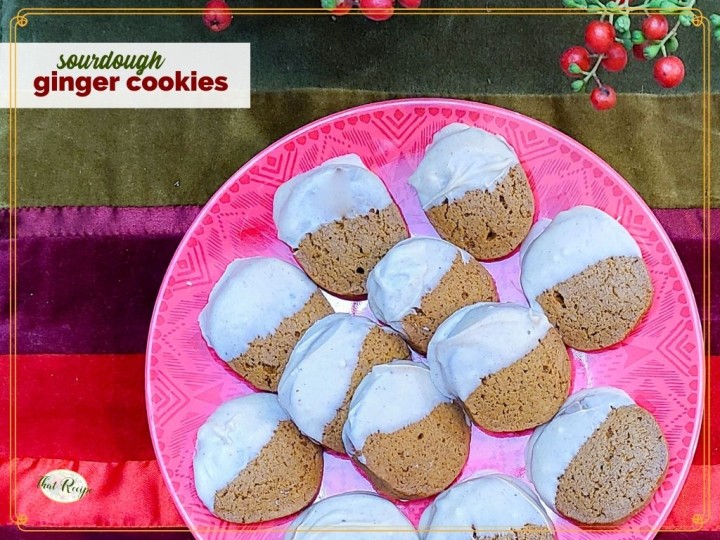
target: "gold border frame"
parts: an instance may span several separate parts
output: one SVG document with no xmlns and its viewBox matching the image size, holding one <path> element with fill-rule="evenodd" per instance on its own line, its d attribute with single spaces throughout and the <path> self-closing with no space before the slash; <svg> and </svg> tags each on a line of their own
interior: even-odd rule
<svg viewBox="0 0 720 540">
<path fill-rule="evenodd" d="M 9 22 L 9 80 L 10 86 L 8 135 L 9 153 L 8 176 L 9 250 L 9 490 L 9 515 L 12 522 L 22 532 L 186 532 L 207 532 L 221 530 L 216 528 L 43 528 L 27 528 L 28 516 L 17 512 L 17 407 L 15 400 L 17 385 L 17 108 L 16 104 L 17 60 L 17 30 L 28 25 L 30 16 L 73 16 L 112 15 L 129 16 L 182 15 L 201 16 L 205 8 L 91 8 L 21 8 Z M 711 55 L 710 51 L 711 37 L 709 20 L 699 8 L 694 8 L 693 26 L 703 28 L 703 81 L 702 85 L 703 135 L 703 208 L 703 287 L 702 314 L 707 316 L 704 330 L 706 380 L 704 400 L 704 418 L 701 434 L 703 445 L 695 451 L 703 451 L 703 463 L 709 463 L 710 447 L 711 404 L 710 395 L 711 366 L 710 357 L 710 265 L 711 135 Z M 483 8 L 424 8 L 417 10 L 396 10 L 395 16 L 459 15 L 472 16 L 536 16 L 543 15 L 588 16 L 587 11 L 568 8 L 511 8 L 487 7 Z M 249 16 L 328 16 L 328 12 L 321 8 L 229 8 L 232 15 Z M 710 470 L 707 466 L 703 479 L 703 513 L 693 515 L 692 521 L 696 528 L 660 529 L 656 532 L 698 532 L 710 518 L 711 484 Z M 625 530 L 635 532 L 648 532 L 652 529 L 633 529 L 590 527 L 584 530 L 621 532 Z M 245 533 L 278 531 L 270 529 L 244 529 Z M 365 16 L 357 10 L 351 10 L 349 16 Z M 655 8 L 640 13 L 660 13 Z M 349 529 L 343 532 L 360 532 Z M 223 529 L 231 533 L 236 531 Z"/>
</svg>

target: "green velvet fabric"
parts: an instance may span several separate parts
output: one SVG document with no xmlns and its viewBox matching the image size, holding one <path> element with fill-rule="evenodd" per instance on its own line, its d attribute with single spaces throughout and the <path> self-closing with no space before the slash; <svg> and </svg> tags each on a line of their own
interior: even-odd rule
<svg viewBox="0 0 720 540">
<path fill-rule="evenodd" d="M 76 205 L 150 206 L 180 204 L 202 204 L 236 170 L 267 145 L 312 120 L 355 105 L 400 96 L 386 93 L 342 90 L 314 89 L 254 94 L 250 110 L 19 110 L 18 115 L 18 200 L 19 206 Z M 699 96 L 674 96 L 624 95 L 614 110 L 600 115 L 585 104 L 583 96 L 495 95 L 476 100 L 509 108 L 553 125 L 595 151 L 627 179 L 652 207 L 698 207 L 702 205 L 702 143 L 701 100 Z M 713 206 L 720 206 L 720 179 L 715 168 Z M 720 149 L 720 131 L 713 129 L 713 146 Z M 7 163 L 7 146 L 1 145 L 0 163 Z M 7 130 L 7 113 L 0 115 L 0 130 Z M 720 110 L 720 96 L 713 96 L 713 111 Z M 715 112 L 715 126 L 720 124 Z"/>
<path fill-rule="evenodd" d="M 143 206 L 204 203 L 223 181 L 265 146 L 307 122 L 348 107 L 377 100 L 414 95 L 464 97 L 513 109 L 553 125 L 580 141 L 616 168 L 653 207 L 696 207 L 702 204 L 701 171 L 701 29 L 682 29 L 680 54 L 687 63 L 687 79 L 675 92 L 660 91 L 651 78 L 651 63 L 634 61 L 624 73 L 604 77 L 620 91 L 617 109 L 602 114 L 591 110 L 587 95 L 573 95 L 557 64 L 560 52 L 567 46 L 581 42 L 586 16 L 399 16 L 378 24 L 362 17 L 298 16 L 236 17 L 229 29 L 216 35 L 204 27 L 199 16 L 32 16 L 18 35 L 20 41 L 190 41 L 242 41 L 251 43 L 253 96 L 250 110 L 21 110 L 18 114 L 18 202 L 20 206 L 75 205 L 124 205 Z M 204 1 L 156 0 L 149 2 L 73 0 L 38 1 L 2 0 L 2 39 L 7 40 L 7 23 L 19 6 L 201 6 Z M 559 7 L 562 0 L 424 0 L 424 6 Z M 316 7 L 320 0 L 227 0 L 231 6 L 281 6 Z M 7 111 L 0 111 L 0 163 L 7 164 Z M 713 146 L 720 149 L 718 94 L 713 95 Z M 712 204 L 720 207 L 720 181 L 716 180 Z M 720 72 L 720 54 L 713 54 L 714 73 Z M 0 206 L 8 205 L 5 187 L 0 188 Z M 699 0 L 698 7 L 711 9 L 715 1 Z M 1 167 L 0 186 L 6 186 L 6 166 Z"/>
<path fill-rule="evenodd" d="M 475 15 L 471 16 L 401 15 L 407 11 L 398 9 L 398 16 L 378 24 L 359 15 L 334 18 L 327 15 L 303 16 L 236 16 L 228 30 L 218 33 L 207 31 L 198 15 L 122 16 L 31 16 L 27 26 L 18 30 L 18 41 L 179 42 L 250 42 L 252 49 L 252 80 L 254 90 L 261 91 L 311 87 L 384 91 L 400 93 L 447 94 L 553 94 L 570 92 L 569 82 L 559 71 L 558 58 L 565 47 L 582 43 L 584 26 L 591 18 L 583 15 L 523 16 Z M 2 37 L 7 40 L 7 22 L 20 6 L 93 7 L 199 7 L 206 0 L 1 0 L 3 6 Z M 702 29 L 681 27 L 679 56 L 687 63 L 687 80 L 674 93 L 700 92 L 702 79 L 701 46 Z M 602 78 L 622 92 L 661 93 L 652 78 L 651 63 L 631 62 L 622 74 L 607 74 Z M 423 7 L 555 7 L 562 7 L 562 0 L 423 0 Z M 319 7 L 321 0 L 227 0 L 230 7 Z M 697 7 L 720 11 L 718 0 L 698 0 Z M 720 69 L 720 55 L 715 54 L 713 62 L 716 72 Z"/>
</svg>

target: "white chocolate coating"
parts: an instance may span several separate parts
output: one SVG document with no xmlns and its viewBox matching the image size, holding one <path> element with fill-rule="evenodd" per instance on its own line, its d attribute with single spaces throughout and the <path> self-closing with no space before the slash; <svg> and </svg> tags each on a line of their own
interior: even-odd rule
<svg viewBox="0 0 720 540">
<path fill-rule="evenodd" d="M 383 540 L 418 540 L 417 532 L 410 522 L 393 503 L 374 494 L 363 492 L 349 492 L 323 499 L 317 502 L 304 511 L 293 521 L 285 535 L 283 540 Z"/>
<path fill-rule="evenodd" d="M 442 323 L 429 343 L 427 357 L 433 381 L 440 390 L 447 395 L 465 400 L 481 385 L 484 378 L 511 365 L 535 349 L 552 326 L 544 314 L 516 304 L 481 302 L 460 309 Z"/>
<path fill-rule="evenodd" d="M 358 458 L 361 463 L 365 463 L 362 451 L 367 437 L 376 433 L 393 433 L 425 418 L 438 406 L 443 403 L 450 403 L 451 399 L 441 394 L 433 384 L 428 368 L 424 365 L 416 362 L 396 360 L 390 363 L 378 365 L 363 379 L 354 394 L 350 404 L 348 419 L 344 426 L 342 436 L 347 453 Z"/>
<path fill-rule="evenodd" d="M 470 254 L 443 240 L 435 238 L 419 236 L 404 240 L 393 246 L 371 271 L 367 279 L 368 302 L 373 314 L 380 320 L 402 334 L 407 336 L 402 323 L 402 319 L 420 307 L 422 298 L 436 287 L 452 265 L 458 254 L 462 257 L 463 262 L 467 264 L 472 258 Z"/>
<path fill-rule="evenodd" d="M 528 234 L 521 244 L 519 251 L 519 257 L 521 263 L 523 259 L 525 254 L 525 253 L 534 240 L 545 230 L 552 221 L 551 219 L 547 218 L 540 218 L 537 222 L 533 224 Z"/>
<path fill-rule="evenodd" d="M 263 338 L 272 334 L 283 320 L 296 314 L 319 288 L 297 267 L 277 259 L 266 257 L 253 257 L 242 259 L 237 259 L 230 263 L 220 279 L 211 290 L 208 301 L 199 316 L 200 330 L 207 344 L 214 349 L 220 358 L 228 363 L 247 351 L 251 342 L 257 338 Z"/>
<path fill-rule="evenodd" d="M 322 441 L 325 428 L 335 417 L 343 403 L 365 339 L 371 330 L 378 326 L 368 318 L 342 313 L 336 313 L 319 320 L 310 327 L 297 344 L 292 353 L 279 383 L 278 394 L 280 403 L 303 433 L 318 443 Z"/>
<path fill-rule="evenodd" d="M 559 480 L 582 446 L 608 417 L 612 410 L 625 406 L 634 405 L 634 401 L 622 390 L 609 387 L 597 387 L 578 392 L 570 397 L 551 421 L 535 430 L 526 447 L 526 465 L 528 474 L 542 500 L 551 508 L 555 510 L 555 502 Z"/>
<path fill-rule="evenodd" d="M 628 231 L 613 218 L 601 210 L 587 206 L 578 206 L 558 214 L 546 228 L 533 240 L 526 240 L 527 245 L 523 251 L 521 263 L 521 286 L 531 306 L 537 310 L 541 309 L 536 300 L 539 295 L 599 262 L 612 257 L 641 257 L 640 249 Z"/>
<path fill-rule="evenodd" d="M 391 205 L 392 200 L 382 181 L 366 167 L 357 155 L 351 154 L 328 160 L 316 168 L 296 176 L 278 187 L 274 197 L 273 216 L 278 232 L 278 237 L 293 248 L 297 248 L 305 235 L 315 232 L 322 226 L 344 218 L 352 218 L 367 214 L 372 210 L 381 210 Z"/>
<path fill-rule="evenodd" d="M 447 201 L 451 202 L 463 197 L 467 192 L 479 190 L 492 192 L 508 173 L 511 168 L 519 163 L 516 153 L 502 136 L 493 134 L 481 129 L 454 122 L 438 131 L 435 135 L 416 171 L 410 176 L 409 183 L 415 188 L 422 206 L 426 210 Z"/>
<path fill-rule="evenodd" d="M 529 488 L 516 479 L 499 473 L 486 473 L 460 482 L 439 495 L 423 513 L 418 527 L 422 540 L 453 540 L 457 538 L 469 538 L 472 530 L 472 538 L 489 537 L 519 529 L 527 525 L 532 527 L 553 529 L 552 523 L 535 496 Z"/>
<path fill-rule="evenodd" d="M 196 490 L 200 499 L 207 508 L 214 513 L 214 499 L 216 492 L 225 488 L 252 461 L 271 440 L 279 424 L 289 418 L 279 405 L 276 395 L 267 393 L 255 393 L 228 401 L 220 406 L 206 421 L 198 431 L 193 462 L 193 467 Z"/>
</svg>

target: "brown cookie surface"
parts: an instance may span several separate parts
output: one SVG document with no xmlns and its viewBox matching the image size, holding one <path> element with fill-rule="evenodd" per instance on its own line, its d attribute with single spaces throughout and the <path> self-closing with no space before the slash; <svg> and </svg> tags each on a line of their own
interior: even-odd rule
<svg viewBox="0 0 720 540">
<path fill-rule="evenodd" d="M 295 253 L 295 257 L 311 279 L 319 286 L 335 295 L 352 297 L 365 295 L 367 275 L 394 244 L 408 237 L 407 228 L 395 203 L 379 211 L 373 210 L 368 214 L 352 218 L 347 218 L 327 224 L 302 239 Z"/>
<path fill-rule="evenodd" d="M 567 345 L 580 350 L 597 350 L 620 342 L 630 333 L 651 306 L 653 291 L 651 280 L 643 259 L 636 257 L 612 257 L 599 262 L 541 294 L 537 300 L 549 319 L 558 329 Z"/>
<path fill-rule="evenodd" d="M 446 201 L 425 211 L 428 218 L 442 238 L 464 249 L 480 260 L 494 259 L 505 256 L 514 250 L 527 235 L 531 227 L 534 210 L 534 198 L 526 175 L 520 164 L 512 167 L 505 178 L 491 191 L 474 190 L 467 193 L 461 198 L 451 202 Z"/>
<path fill-rule="evenodd" d="M 419 309 L 403 318 L 401 322 L 406 333 L 408 342 L 412 348 L 421 354 L 426 354 L 428 344 L 439 325 L 460 308 L 479 302 L 498 302 L 498 297 L 494 281 L 491 275 L 481 264 L 476 261 L 462 262 L 462 256 L 458 254 L 447 273 L 443 276 L 437 286 L 422 298 Z"/>
<path fill-rule="evenodd" d="M 485 429 L 497 432 L 513 432 L 532 428 L 548 421 L 555 415 L 568 396 L 571 373 L 570 359 L 560 334 L 552 327 L 534 350 L 509 366 L 484 378 L 482 384 L 464 400 L 465 409 L 476 424 Z"/>
<path fill-rule="evenodd" d="M 333 312 L 332 308 L 321 292 L 317 289 L 303 307 L 294 315 L 283 320 L 274 333 L 267 337 L 254 339 L 250 344 L 247 351 L 231 361 L 229 365 L 233 370 L 259 389 L 273 392 L 277 391 L 278 383 L 294 347 L 307 329 L 316 321 Z"/>
<path fill-rule="evenodd" d="M 519 529 L 513 529 L 512 532 L 492 535 L 490 536 L 483 536 L 482 538 L 490 540 L 554 540 L 554 535 L 552 531 L 546 528 L 531 524 L 529 524 L 524 527 Z"/>
<path fill-rule="evenodd" d="M 404 341 L 398 334 L 387 332 L 377 326 L 371 330 L 364 341 L 358 358 L 358 362 L 351 379 L 343 404 L 332 421 L 326 427 L 323 435 L 322 444 L 334 451 L 342 454 L 346 453 L 342 439 L 342 430 L 348 415 L 349 404 L 355 390 L 362 380 L 371 370 L 376 365 L 387 363 L 396 359 L 406 359 L 410 358 L 410 352 Z"/>
<path fill-rule="evenodd" d="M 585 524 L 610 524 L 622 521 L 634 514 L 647 504 L 663 478 L 668 464 L 668 450 L 666 441 L 654 417 L 647 411 L 637 406 L 624 406 L 612 411 L 608 417 L 583 445 L 560 478 L 554 505 L 561 514 Z"/>
<path fill-rule="evenodd" d="M 253 523 L 279 518 L 295 513 L 310 504 L 318 492 L 322 478 L 323 468 L 323 456 L 321 448 L 302 435 L 290 421 L 284 421 L 279 424 L 272 438 L 255 459 L 225 488 L 217 492 L 214 501 L 214 511 L 221 519 L 238 523 Z"/>
<path fill-rule="evenodd" d="M 424 498 L 438 493 L 449 486 L 460 473 L 468 457 L 470 438 L 470 428 L 467 424 L 462 409 L 454 404 L 444 403 L 434 408 L 428 416 L 421 420 L 392 433 L 376 433 L 369 436 L 362 450 L 363 462 L 355 458 L 356 464 L 365 472 L 375 488 L 380 492 L 397 499 L 407 500 Z"/>
</svg>

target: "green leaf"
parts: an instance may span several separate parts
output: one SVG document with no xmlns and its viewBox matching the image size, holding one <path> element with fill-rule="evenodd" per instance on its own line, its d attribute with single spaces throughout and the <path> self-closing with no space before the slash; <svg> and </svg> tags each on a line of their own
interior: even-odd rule
<svg viewBox="0 0 720 540">
<path fill-rule="evenodd" d="M 713 36 L 716 40 L 720 41 L 720 28 L 718 28 L 713 31 Z"/>
<path fill-rule="evenodd" d="M 665 44 L 665 45 L 667 52 L 672 54 L 673 53 L 677 51 L 679 46 L 679 42 L 675 36 L 672 36 Z"/>
<path fill-rule="evenodd" d="M 321 5 L 323 9 L 331 11 L 332 10 L 336 8 L 337 6 L 336 0 L 321 0 Z"/>
<path fill-rule="evenodd" d="M 577 8 L 578 6 L 575 0 L 563 0 L 563 3 L 564 7 L 569 8 Z"/>
<path fill-rule="evenodd" d="M 630 20 L 629 16 L 625 15 L 621 15 L 616 18 L 614 25 L 617 30 L 623 32 L 628 31 L 630 27 Z"/>
<path fill-rule="evenodd" d="M 678 10 L 678 6 L 674 3 L 668 0 L 664 0 L 659 4 L 660 9 L 674 11 Z"/>
<path fill-rule="evenodd" d="M 568 67 L 568 71 L 572 74 L 578 74 L 582 73 L 582 72 L 581 68 L 575 63 L 573 63 Z"/>
<path fill-rule="evenodd" d="M 650 1 L 647 7 L 650 8 L 659 8 L 663 1 L 664 0 L 650 0 Z"/>
<path fill-rule="evenodd" d="M 586 83 L 582 80 L 576 80 L 571 83 L 571 87 L 574 92 L 579 92 L 584 89 L 585 84 Z"/>
<path fill-rule="evenodd" d="M 617 7 L 618 6 L 617 2 L 613 1 L 609 1 L 611 2 L 607 2 L 606 6 L 608 9 L 612 9 Z"/>
<path fill-rule="evenodd" d="M 641 30 L 635 30 L 633 31 L 632 32 L 631 39 L 633 44 L 641 44 L 645 42 L 645 37 Z"/>
<path fill-rule="evenodd" d="M 658 44 L 654 44 L 646 46 L 643 52 L 644 53 L 644 57 L 648 60 L 655 58 L 660 51 L 662 47 Z"/>
<path fill-rule="evenodd" d="M 720 27 L 720 15 L 718 14 L 711 14 L 709 18 L 712 25 L 716 27 Z"/>
<path fill-rule="evenodd" d="M 599 6 L 593 6 L 595 5 L 587 7 L 587 11 L 590 13 L 595 13 L 601 11 L 602 8 Z"/>
<path fill-rule="evenodd" d="M 626 38 L 622 40 L 622 42 L 624 46 L 627 50 L 631 50 L 633 45 L 631 39 L 627 38 Z"/>
<path fill-rule="evenodd" d="M 682 26 L 688 27 L 692 25 L 692 21 L 693 17 L 692 16 L 688 17 L 687 15 L 681 15 L 677 18 Z"/>
</svg>

